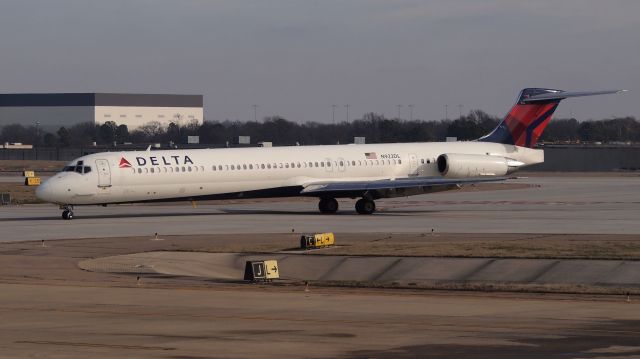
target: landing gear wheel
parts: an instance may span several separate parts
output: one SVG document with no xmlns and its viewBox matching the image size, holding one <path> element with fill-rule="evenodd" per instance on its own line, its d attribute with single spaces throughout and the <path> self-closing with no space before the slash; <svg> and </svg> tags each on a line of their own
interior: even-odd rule
<svg viewBox="0 0 640 359">
<path fill-rule="evenodd" d="M 371 200 L 368 200 L 363 198 L 363 199 L 358 200 L 355 205 L 355 206 L 357 213 L 362 214 L 371 214 L 375 212 L 375 202 Z"/>
<path fill-rule="evenodd" d="M 332 214 L 337 212 L 339 206 L 338 205 L 338 201 L 333 198 L 324 198 L 320 200 L 318 207 L 321 213 L 328 214 Z"/>
<path fill-rule="evenodd" d="M 66 220 L 70 220 L 73 219 L 73 212 L 69 210 L 64 210 L 62 213 L 62 218 Z"/>
</svg>

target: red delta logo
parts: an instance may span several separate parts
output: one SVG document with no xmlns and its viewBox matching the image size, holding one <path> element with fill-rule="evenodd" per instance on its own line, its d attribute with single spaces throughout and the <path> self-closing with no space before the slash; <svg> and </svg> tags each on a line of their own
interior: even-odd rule
<svg viewBox="0 0 640 359">
<path fill-rule="evenodd" d="M 131 168 L 132 166 L 129 161 L 122 157 L 120 160 L 119 164 L 119 168 Z"/>
</svg>

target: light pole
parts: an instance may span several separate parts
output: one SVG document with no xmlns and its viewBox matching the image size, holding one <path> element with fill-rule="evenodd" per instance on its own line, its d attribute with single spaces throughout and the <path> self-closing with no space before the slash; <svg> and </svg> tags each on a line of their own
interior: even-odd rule
<svg viewBox="0 0 640 359">
<path fill-rule="evenodd" d="M 349 122 L 349 106 L 351 105 L 347 104 L 345 105 L 346 111 L 346 120 L 348 124 Z"/>
<path fill-rule="evenodd" d="M 461 119 L 462 115 L 462 111 L 463 105 L 461 104 L 458 105 L 459 111 L 459 119 Z"/>
<path fill-rule="evenodd" d="M 254 122 L 257 122 L 257 111 L 258 105 L 254 104 L 255 105 L 252 105 L 254 112 Z"/>
<path fill-rule="evenodd" d="M 38 121 L 36 121 L 35 126 L 36 124 L 35 132 L 36 136 L 35 145 L 38 146 L 39 144 L 39 130 L 40 122 Z"/>
<path fill-rule="evenodd" d="M 398 115 L 397 117 L 399 121 L 401 116 L 401 111 L 402 105 L 398 104 L 397 106 L 398 110 Z"/>
<path fill-rule="evenodd" d="M 445 109 L 445 120 L 448 120 L 448 105 L 446 104 L 444 105 Z"/>
<path fill-rule="evenodd" d="M 410 121 L 413 121 L 413 106 L 415 106 L 411 104 L 409 105 L 408 105 L 410 112 Z"/>
<path fill-rule="evenodd" d="M 332 105 L 332 120 L 334 126 L 335 124 L 335 110 L 337 106 L 338 105 L 333 104 L 335 105 Z"/>
</svg>

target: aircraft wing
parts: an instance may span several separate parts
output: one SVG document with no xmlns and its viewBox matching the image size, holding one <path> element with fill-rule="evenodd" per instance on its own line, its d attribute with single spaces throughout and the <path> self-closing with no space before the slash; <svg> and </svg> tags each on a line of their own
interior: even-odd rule
<svg viewBox="0 0 640 359">
<path fill-rule="evenodd" d="M 475 183 L 505 181 L 507 177 L 482 177 L 458 179 L 452 179 L 437 177 L 415 177 L 413 178 L 387 179 L 368 181 L 350 181 L 332 182 L 312 183 L 306 184 L 300 194 L 318 194 L 328 192 L 363 192 L 375 190 L 402 189 L 421 187 L 428 187 L 454 185 Z"/>
</svg>

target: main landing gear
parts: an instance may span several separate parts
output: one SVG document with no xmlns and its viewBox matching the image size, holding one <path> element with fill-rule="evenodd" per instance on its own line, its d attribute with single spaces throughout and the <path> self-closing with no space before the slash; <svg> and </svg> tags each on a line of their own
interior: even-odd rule
<svg viewBox="0 0 640 359">
<path fill-rule="evenodd" d="M 62 210 L 63 208 L 62 217 L 62 218 L 66 220 L 70 220 L 73 219 L 74 214 L 73 211 L 73 207 L 69 205 L 65 205 L 60 207 Z"/>
<path fill-rule="evenodd" d="M 374 213 L 376 208 L 375 203 L 373 200 L 362 198 L 356 202 L 355 207 L 357 213 L 362 214 L 370 214 Z"/>
<path fill-rule="evenodd" d="M 318 207 L 321 213 L 326 214 L 332 214 L 337 212 L 339 206 L 337 200 L 334 198 L 321 198 Z"/>
<path fill-rule="evenodd" d="M 376 209 L 375 203 L 372 199 L 362 198 L 357 201 L 355 205 L 356 212 L 360 214 L 364 214 L 368 215 L 374 213 Z M 333 214 L 337 212 L 338 208 L 338 203 L 335 198 L 321 198 L 318 207 L 321 213 L 326 214 Z"/>
</svg>

